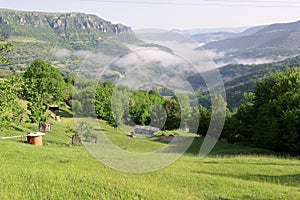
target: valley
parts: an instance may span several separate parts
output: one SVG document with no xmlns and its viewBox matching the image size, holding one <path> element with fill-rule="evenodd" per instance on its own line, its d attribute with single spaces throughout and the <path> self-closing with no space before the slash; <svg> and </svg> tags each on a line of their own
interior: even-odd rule
<svg viewBox="0 0 300 200">
<path fill-rule="evenodd" d="M 0 181 L 0 199 L 219 199 L 299 199 L 300 193 L 300 128 L 300 21 L 248 27 L 211 29 L 167 30 L 148 29 L 143 32 L 133 30 L 130 26 L 111 22 L 95 15 L 78 12 L 43 12 L 0 9 Z M 36 146 L 27 137 L 29 133 L 36 133 L 41 131 L 43 135 L 41 146 Z M 48 131 L 41 129 L 40 123 L 46 123 L 52 128 Z M 138 133 L 137 126 L 143 133 Z"/>
</svg>

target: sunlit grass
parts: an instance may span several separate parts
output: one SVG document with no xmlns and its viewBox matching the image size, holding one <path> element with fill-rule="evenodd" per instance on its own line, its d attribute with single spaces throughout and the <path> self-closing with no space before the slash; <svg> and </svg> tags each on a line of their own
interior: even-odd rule
<svg viewBox="0 0 300 200">
<path fill-rule="evenodd" d="M 300 159 L 280 157 L 267 151 L 233 145 L 220 141 L 210 155 L 204 159 L 198 157 L 200 146 L 203 139 L 198 136 L 184 156 L 166 168 L 150 173 L 138 174 L 122 173 L 108 167 L 95 159 L 84 147 L 71 144 L 71 133 L 65 133 L 66 126 L 72 126 L 73 118 L 63 118 L 61 123 L 52 121 L 52 131 L 46 134 L 43 139 L 44 146 L 38 147 L 25 143 L 21 143 L 18 139 L 0 140 L 0 199 L 299 199 L 300 193 Z M 104 123 L 100 122 L 107 136 L 114 144 L 127 151 L 144 152 L 155 150 L 167 145 L 160 141 L 159 137 L 143 138 L 130 138 L 124 132 L 110 127 Z M 24 124 L 19 127 L 27 131 L 34 129 L 36 125 Z M 12 134 L 16 130 L 11 130 L 8 134 Z"/>
</svg>

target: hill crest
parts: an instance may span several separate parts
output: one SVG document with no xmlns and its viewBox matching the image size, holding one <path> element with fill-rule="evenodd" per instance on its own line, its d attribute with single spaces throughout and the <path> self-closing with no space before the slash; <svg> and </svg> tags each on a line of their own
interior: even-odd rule
<svg viewBox="0 0 300 200">
<path fill-rule="evenodd" d="M 120 24 L 114 24 L 99 17 L 93 14 L 86 14 L 77 12 L 59 13 L 49 13 L 29 11 L 20 11 L 4 9 L 0 9 L 0 16 L 1 36 L 8 38 L 14 34 L 21 35 L 22 32 L 26 34 L 26 30 L 22 30 L 30 27 L 37 28 L 43 28 L 55 33 L 59 37 L 64 40 L 76 41 L 94 39 L 100 39 L 103 37 L 119 33 L 127 32 L 130 33 L 132 32 L 131 27 Z"/>
</svg>

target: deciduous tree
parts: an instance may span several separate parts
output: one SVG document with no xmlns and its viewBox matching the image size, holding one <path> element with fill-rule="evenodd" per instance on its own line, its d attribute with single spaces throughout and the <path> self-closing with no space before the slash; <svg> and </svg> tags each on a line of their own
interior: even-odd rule
<svg viewBox="0 0 300 200">
<path fill-rule="evenodd" d="M 43 61 L 44 60 L 37 59 L 27 68 L 24 74 L 24 83 L 25 81 L 24 90 L 25 99 L 29 100 L 37 94 L 41 97 L 43 102 L 50 104 L 58 102 L 63 100 L 64 94 L 66 87 L 64 80 L 60 72 L 55 68 L 49 64 Z"/>
</svg>

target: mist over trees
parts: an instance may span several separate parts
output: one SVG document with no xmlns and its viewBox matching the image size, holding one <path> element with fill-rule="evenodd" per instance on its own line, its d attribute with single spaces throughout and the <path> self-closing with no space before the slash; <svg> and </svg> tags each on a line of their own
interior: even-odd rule
<svg viewBox="0 0 300 200">
<path fill-rule="evenodd" d="M 0 129 L 9 128 L 13 123 L 22 121 L 26 110 L 20 105 L 20 99 L 27 101 L 27 112 L 31 123 L 45 121 L 47 117 L 45 114 L 50 104 L 59 103 L 66 103 L 71 106 L 76 117 L 96 117 L 106 121 L 112 126 L 116 127 L 120 125 L 149 125 L 158 127 L 164 130 L 171 130 L 182 129 L 205 137 L 212 118 L 223 116 L 226 120 L 221 137 L 231 143 L 236 143 L 260 147 L 272 150 L 300 154 L 300 67 L 287 68 L 283 71 L 274 73 L 258 80 L 254 93 L 245 93 L 240 106 L 232 112 L 227 109 L 225 114 L 223 110 L 218 110 L 218 107 L 227 107 L 226 101 L 220 96 L 215 96 L 208 105 L 194 106 L 187 95 L 171 93 L 161 89 L 157 91 L 134 90 L 124 86 L 116 86 L 109 82 L 95 82 L 84 79 L 76 79 L 71 76 L 63 76 L 59 70 L 42 60 L 36 59 L 27 69 L 22 77 L 14 72 L 13 76 L 0 80 Z M 10 43 L 5 43 L 1 38 L 0 63 L 8 62 L 5 57 L 6 53 L 10 51 L 12 47 Z M 213 103 L 220 106 L 209 107 Z"/>
</svg>

